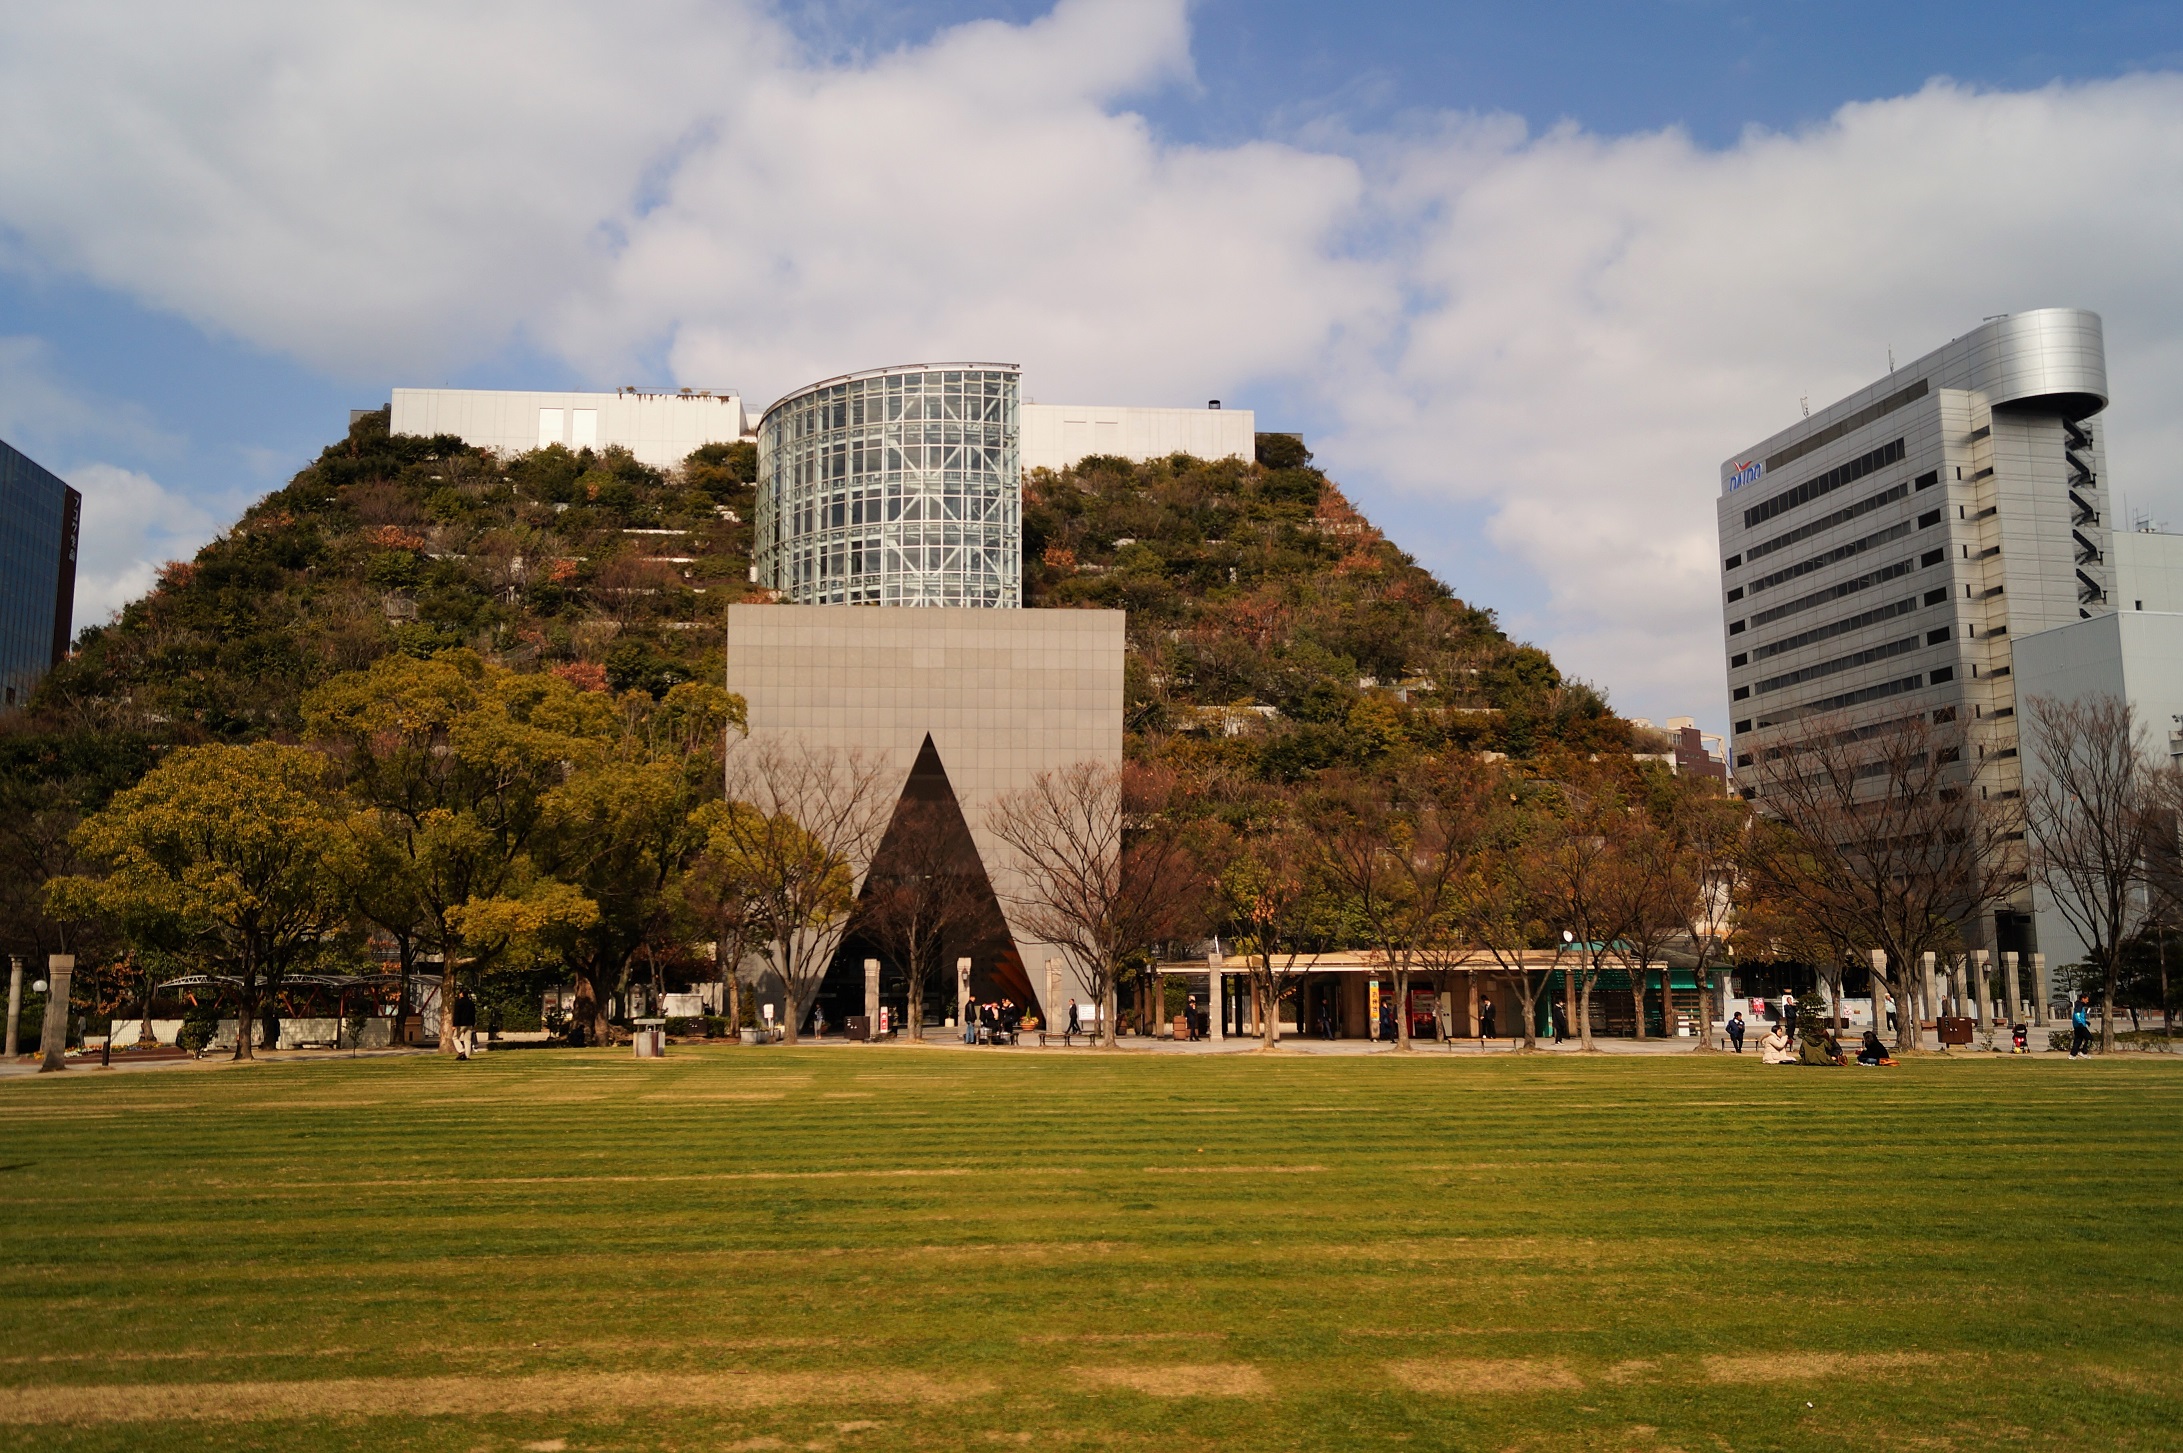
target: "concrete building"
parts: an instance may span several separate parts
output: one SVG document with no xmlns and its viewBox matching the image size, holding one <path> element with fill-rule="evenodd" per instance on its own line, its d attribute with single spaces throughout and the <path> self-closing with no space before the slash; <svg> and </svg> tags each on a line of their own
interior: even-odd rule
<svg viewBox="0 0 2183 1453">
<path fill-rule="evenodd" d="M 1117 611 L 737 605 L 727 611 L 726 685 L 747 700 L 750 741 L 774 738 L 883 758 L 891 780 L 958 807 L 1006 925 L 1006 939 L 974 965 L 973 989 L 982 997 L 1000 993 L 1039 1005 L 1045 1018 L 1071 997 L 1089 1003 L 1088 992 L 1058 950 L 1028 934 L 1011 904 L 1023 891 L 1012 855 L 991 831 L 986 816 L 997 797 L 1026 785 L 1039 773 L 1090 760 L 1118 766 L 1122 754 L 1124 614 Z M 846 951 L 823 998 L 834 1023 L 863 1010 L 861 971 Z"/>
<path fill-rule="evenodd" d="M 2115 533 L 2110 540 L 2117 609 L 2024 636 L 2014 644 L 2015 680 L 2020 699 L 2049 698 L 2071 702 L 2107 695 L 2132 704 L 2148 755 L 2155 763 L 2183 763 L 2183 536 L 2147 530 Z M 2041 890 L 2034 894 L 2039 945 L 2053 965 L 2081 962 L 2085 948 L 2074 930 Z M 2024 752 L 2027 775 L 2037 772 L 2037 752 L 2029 743 Z"/>
<path fill-rule="evenodd" d="M 65 658 L 72 638 L 72 614 L 82 502 L 80 493 L 24 454 L 0 440 L 0 713 L 26 704 L 41 677 Z"/>
<path fill-rule="evenodd" d="M 1064 469 L 1091 455 L 1111 455 L 1141 461 L 1182 453 L 1203 459 L 1237 458 L 1248 460 L 1255 458 L 1255 413 L 1250 410 L 1227 410 L 1214 400 L 1203 409 L 1069 405 L 1026 403 L 1021 406 L 1021 452 L 1023 469 Z"/>
<path fill-rule="evenodd" d="M 395 388 L 390 401 L 390 433 L 426 436 L 449 433 L 476 447 L 512 454 L 559 444 L 574 450 L 624 446 L 642 463 L 660 469 L 678 468 L 692 451 L 706 444 L 736 442 L 748 437 L 750 424 L 739 395 L 732 392 L 696 391 L 651 392 L 630 388 L 611 393 Z"/>
<path fill-rule="evenodd" d="M 2089 311 L 2052 308 L 1995 319 L 1723 461 L 1718 510 L 1734 763 L 1747 795 L 1763 797 L 1766 753 L 1816 728 L 1834 731 L 1922 714 L 1966 724 L 1982 751 L 1981 790 L 2006 798 L 2020 793 L 2013 644 L 2024 636 L 2111 612 L 2115 596 L 2101 427 L 2095 417 L 2108 402 L 2101 320 Z M 2033 949 L 2028 891 L 1969 932 L 1987 948 L 2027 952 Z"/>
</svg>

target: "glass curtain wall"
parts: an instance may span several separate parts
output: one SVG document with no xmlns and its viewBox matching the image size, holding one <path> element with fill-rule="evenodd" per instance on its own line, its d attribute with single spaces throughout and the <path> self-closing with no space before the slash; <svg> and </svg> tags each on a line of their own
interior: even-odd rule
<svg viewBox="0 0 2183 1453">
<path fill-rule="evenodd" d="M 1007 365 L 923 365 L 869 372 L 818 384 L 784 398 L 768 411 L 760 427 L 755 563 L 757 579 L 793 603 L 1019 607 L 1021 603 L 1021 508 L 1018 369 Z"/>
</svg>

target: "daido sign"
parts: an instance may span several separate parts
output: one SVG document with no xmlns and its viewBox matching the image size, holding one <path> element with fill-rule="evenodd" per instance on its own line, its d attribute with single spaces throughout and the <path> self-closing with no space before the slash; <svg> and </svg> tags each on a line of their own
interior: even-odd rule
<svg viewBox="0 0 2183 1453">
<path fill-rule="evenodd" d="M 1758 480 L 1764 474 L 1764 462 L 1757 460 L 1749 460 L 1737 464 L 1733 469 L 1729 479 L 1728 488 L 1733 491 Z"/>
</svg>

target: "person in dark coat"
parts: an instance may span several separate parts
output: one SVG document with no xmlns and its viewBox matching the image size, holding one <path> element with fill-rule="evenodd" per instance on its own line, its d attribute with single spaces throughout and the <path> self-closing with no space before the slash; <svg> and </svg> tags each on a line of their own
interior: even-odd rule
<svg viewBox="0 0 2183 1453">
<path fill-rule="evenodd" d="M 469 1059 L 473 1043 L 477 1014 L 475 1001 L 468 991 L 458 993 L 453 1006 L 453 1020 L 457 1059 Z"/>
<path fill-rule="evenodd" d="M 1077 1002 L 1072 997 L 1068 1003 L 1064 1031 L 1064 1039 L 1065 1045 L 1069 1044 L 1075 1034 L 1080 1032 L 1080 1020 Z"/>
<path fill-rule="evenodd" d="M 1746 1027 L 1742 1014 L 1739 1010 L 1731 1018 L 1726 1027 L 1728 1036 L 1736 1053 L 1743 1053 Z"/>
<path fill-rule="evenodd" d="M 1496 1037 L 1497 1031 L 1497 1013 L 1495 1004 L 1488 999 L 1480 1008 L 1480 1036 L 1482 1041 Z"/>
</svg>

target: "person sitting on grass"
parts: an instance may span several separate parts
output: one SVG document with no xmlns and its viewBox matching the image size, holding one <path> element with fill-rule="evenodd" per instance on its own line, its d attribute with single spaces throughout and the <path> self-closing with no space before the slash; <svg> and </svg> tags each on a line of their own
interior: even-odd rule
<svg viewBox="0 0 2183 1453">
<path fill-rule="evenodd" d="M 1799 1036 L 1797 1064 L 1809 1066 L 1830 1067 L 1840 1064 L 1838 1045 L 1830 1051 L 1830 1037 L 1822 1025 L 1807 1014 L 1803 1016 L 1802 1031 Z"/>
<path fill-rule="evenodd" d="M 1796 1062 L 1796 1055 L 1789 1036 L 1780 1024 L 1776 1023 L 1769 1028 L 1769 1033 L 1761 1040 L 1762 1063 L 1769 1065 L 1792 1064 Z"/>
<path fill-rule="evenodd" d="M 1857 1064 L 1874 1067 L 1894 1065 L 1875 1029 L 1869 1028 L 1864 1032 Z"/>
</svg>

